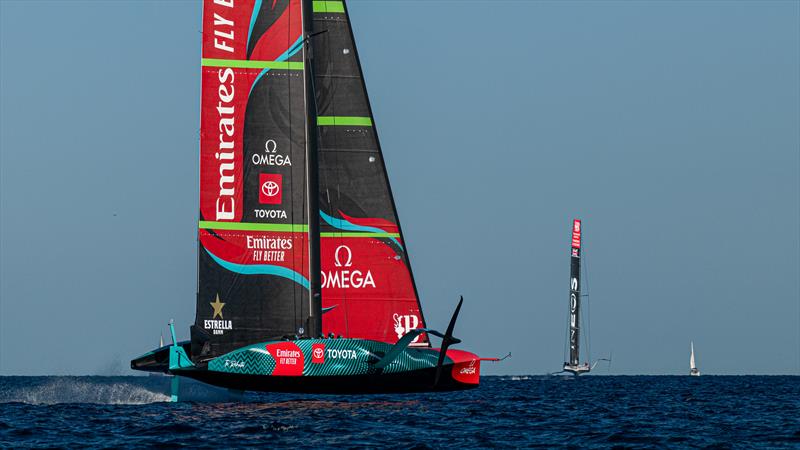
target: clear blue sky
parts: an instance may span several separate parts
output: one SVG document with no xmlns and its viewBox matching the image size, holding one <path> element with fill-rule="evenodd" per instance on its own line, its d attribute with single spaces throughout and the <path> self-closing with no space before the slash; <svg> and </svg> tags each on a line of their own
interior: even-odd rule
<svg viewBox="0 0 800 450">
<path fill-rule="evenodd" d="M 444 328 L 459 294 L 467 299 L 456 331 L 466 348 L 488 357 L 513 352 L 513 359 L 486 368 L 484 373 L 544 373 L 558 369 L 563 361 L 567 306 L 569 228 L 572 217 L 583 218 L 590 291 L 592 355 L 614 354 L 612 373 L 686 374 L 690 339 L 704 373 L 800 373 L 800 2 L 670 2 L 352 1 L 348 4 L 390 176 L 428 324 Z M 199 107 L 200 2 L 1 1 L 0 14 L 0 374 L 80 374 L 125 372 L 130 358 L 152 348 L 171 317 L 184 337 L 194 316 Z"/>
</svg>

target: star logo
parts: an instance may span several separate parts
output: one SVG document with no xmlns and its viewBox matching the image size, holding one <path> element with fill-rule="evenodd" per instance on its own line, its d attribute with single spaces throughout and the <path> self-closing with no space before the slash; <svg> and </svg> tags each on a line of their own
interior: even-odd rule
<svg viewBox="0 0 800 450">
<path fill-rule="evenodd" d="M 215 302 L 208 303 L 212 306 L 214 313 L 212 319 L 216 319 L 218 315 L 220 319 L 224 319 L 222 312 L 222 310 L 226 303 L 221 302 L 218 293 L 216 297 Z"/>
</svg>

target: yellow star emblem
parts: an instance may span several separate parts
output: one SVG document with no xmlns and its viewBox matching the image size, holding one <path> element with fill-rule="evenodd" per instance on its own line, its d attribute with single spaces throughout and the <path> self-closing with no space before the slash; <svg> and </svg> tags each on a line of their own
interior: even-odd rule
<svg viewBox="0 0 800 450">
<path fill-rule="evenodd" d="M 226 303 L 220 302 L 220 299 L 218 293 L 214 302 L 209 303 L 212 307 L 214 311 L 213 317 L 212 318 L 216 319 L 218 315 L 220 319 L 224 319 L 223 318 L 222 310 Z"/>
</svg>

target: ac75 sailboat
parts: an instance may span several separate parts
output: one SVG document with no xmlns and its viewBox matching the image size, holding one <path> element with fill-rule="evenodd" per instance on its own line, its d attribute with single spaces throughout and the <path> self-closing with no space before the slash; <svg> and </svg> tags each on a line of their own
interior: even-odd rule
<svg viewBox="0 0 800 450">
<path fill-rule="evenodd" d="M 601 358 L 596 361 L 590 366 L 588 361 L 580 364 L 580 354 L 581 306 L 581 241 L 582 237 L 581 220 L 574 218 L 572 228 L 570 263 L 570 286 L 568 331 L 569 361 L 564 363 L 562 371 L 578 375 L 590 372 L 599 361 L 602 360 L 610 362 L 610 358 Z"/>
<path fill-rule="evenodd" d="M 296 392 L 401 392 L 463 389 L 478 386 L 481 357 L 448 347 L 461 341 L 452 336 L 461 300 L 445 333 L 426 328 L 386 170 L 344 1 L 274 0 L 204 0 L 203 17 L 200 171 L 200 206 L 196 316 L 188 341 L 178 342 L 171 323 L 172 344 L 155 349 L 131 361 L 132 369 L 177 375 L 236 390 Z M 441 349 L 431 348 L 430 335 L 443 338 Z"/>
</svg>

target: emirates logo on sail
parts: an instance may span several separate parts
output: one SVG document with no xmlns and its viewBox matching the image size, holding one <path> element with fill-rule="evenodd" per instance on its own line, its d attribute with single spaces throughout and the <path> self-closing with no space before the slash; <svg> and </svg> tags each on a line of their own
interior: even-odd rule
<svg viewBox="0 0 800 450">
<path fill-rule="evenodd" d="M 218 128 L 220 132 L 219 136 L 218 151 L 214 153 L 214 157 L 219 163 L 219 193 L 215 203 L 216 209 L 216 220 L 235 220 L 236 202 L 235 192 L 236 182 L 236 163 L 237 149 L 235 148 L 236 134 L 234 96 L 235 90 L 233 85 L 235 77 L 233 69 L 226 68 L 218 70 L 218 78 L 219 82 L 218 95 L 219 101 L 216 109 L 219 116 Z"/>
<path fill-rule="evenodd" d="M 336 248 L 334 255 L 334 264 L 335 270 L 322 270 L 322 288 L 352 288 L 357 289 L 368 288 L 377 288 L 373 277 L 371 271 L 353 268 L 353 253 L 349 246 L 341 245 Z"/>
</svg>

